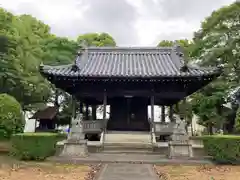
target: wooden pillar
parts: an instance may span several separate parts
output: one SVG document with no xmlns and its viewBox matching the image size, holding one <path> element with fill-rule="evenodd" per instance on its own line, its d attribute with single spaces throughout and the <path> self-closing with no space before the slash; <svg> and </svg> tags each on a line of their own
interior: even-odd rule
<svg viewBox="0 0 240 180">
<path fill-rule="evenodd" d="M 165 122 L 165 106 L 161 106 L 161 122 Z"/>
<path fill-rule="evenodd" d="M 173 116 L 173 105 L 170 105 L 169 108 L 169 117 L 171 121 L 174 121 Z"/>
<path fill-rule="evenodd" d="M 185 130 L 188 135 L 188 130 L 187 117 L 187 105 L 186 96 L 183 101 L 184 110 L 184 114 L 183 119 L 184 120 L 186 124 L 185 125 Z"/>
<path fill-rule="evenodd" d="M 150 124 L 151 122 L 150 127 L 150 132 L 154 132 L 156 130 L 152 129 L 155 128 L 154 125 L 154 107 L 155 101 L 154 103 L 155 99 L 153 94 L 151 97 L 150 104 L 151 102 L 151 120 Z M 151 134 L 151 138 L 154 138 L 152 136 Z"/>
<path fill-rule="evenodd" d="M 55 90 L 55 94 L 54 105 L 55 106 L 59 107 L 59 104 L 58 100 L 60 93 L 59 89 L 56 88 Z"/>
<path fill-rule="evenodd" d="M 106 121 L 106 115 L 107 111 L 106 113 L 107 99 L 107 94 L 105 89 L 103 100 L 103 118 L 104 124 L 105 128 L 104 126 L 104 131 L 106 131 L 107 122 Z"/>
<path fill-rule="evenodd" d="M 155 100 L 153 95 L 152 97 L 151 95 L 151 121 L 153 124 L 154 120 L 154 102 L 155 104 L 154 100 Z"/>
<path fill-rule="evenodd" d="M 95 120 L 97 119 L 96 114 L 97 106 L 96 105 L 92 105 L 92 119 Z"/>
<path fill-rule="evenodd" d="M 83 104 L 84 103 L 80 102 L 80 114 L 83 114 Z"/>
<path fill-rule="evenodd" d="M 107 100 L 107 96 L 106 92 L 104 92 L 103 103 L 103 120 L 106 120 L 106 112 Z"/>
<path fill-rule="evenodd" d="M 86 109 L 85 114 L 86 120 L 89 120 L 89 106 L 90 105 L 86 104 Z"/>
<path fill-rule="evenodd" d="M 184 106 L 183 115 L 183 120 L 187 121 L 187 109 L 186 104 L 187 106 L 186 98 L 184 98 L 183 101 L 183 108 Z"/>
<path fill-rule="evenodd" d="M 76 99 L 73 95 L 72 98 L 72 103 L 71 101 L 72 105 L 72 117 L 75 118 L 76 118 Z"/>
</svg>

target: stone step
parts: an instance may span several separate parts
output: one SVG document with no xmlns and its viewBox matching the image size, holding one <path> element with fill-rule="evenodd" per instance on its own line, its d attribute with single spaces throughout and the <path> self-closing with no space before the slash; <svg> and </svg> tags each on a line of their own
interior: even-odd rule
<svg viewBox="0 0 240 180">
<path fill-rule="evenodd" d="M 151 141 L 151 137 L 149 133 L 144 133 L 138 132 L 140 133 L 134 132 L 135 133 L 127 132 L 107 132 L 109 133 L 105 134 L 105 142 L 112 142 L 110 143 L 117 142 L 126 142 L 143 143 L 150 143 Z"/>
<path fill-rule="evenodd" d="M 107 154 L 157 154 L 151 150 L 140 150 L 138 149 L 139 150 L 132 149 L 128 150 L 124 149 L 126 150 L 118 150 L 120 149 L 114 150 L 105 150 L 105 149 L 100 153 Z"/>
<path fill-rule="evenodd" d="M 133 153 L 140 154 L 151 154 L 152 152 L 152 144 L 148 143 L 134 142 L 105 142 L 104 144 L 103 153 L 118 154 L 135 154 Z"/>
<path fill-rule="evenodd" d="M 147 143 L 133 142 L 106 142 L 105 140 L 104 145 L 104 147 L 115 147 L 130 148 L 136 148 L 134 149 L 141 148 L 151 148 L 152 146 L 152 144 L 151 143 Z"/>
</svg>

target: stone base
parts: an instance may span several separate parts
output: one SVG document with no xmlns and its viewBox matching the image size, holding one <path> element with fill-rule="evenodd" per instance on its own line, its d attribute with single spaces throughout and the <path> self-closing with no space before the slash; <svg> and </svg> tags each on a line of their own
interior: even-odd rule
<svg viewBox="0 0 240 180">
<path fill-rule="evenodd" d="M 59 156 L 70 157 L 87 157 L 88 155 L 87 141 L 85 140 L 84 140 L 77 142 L 73 142 L 69 141 L 65 142 L 63 150 Z"/>
<path fill-rule="evenodd" d="M 184 157 L 187 158 L 185 157 L 191 158 L 193 157 L 193 153 L 192 146 L 190 143 L 174 142 L 170 141 L 169 144 L 169 158 L 180 158 Z"/>
</svg>

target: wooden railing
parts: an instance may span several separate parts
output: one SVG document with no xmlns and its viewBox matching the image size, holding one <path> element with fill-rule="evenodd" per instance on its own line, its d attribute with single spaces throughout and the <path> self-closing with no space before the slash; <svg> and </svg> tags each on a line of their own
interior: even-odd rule
<svg viewBox="0 0 240 180">
<path fill-rule="evenodd" d="M 105 124 L 104 120 L 86 120 L 88 121 L 83 121 L 83 133 L 100 133 L 104 130 Z"/>
</svg>

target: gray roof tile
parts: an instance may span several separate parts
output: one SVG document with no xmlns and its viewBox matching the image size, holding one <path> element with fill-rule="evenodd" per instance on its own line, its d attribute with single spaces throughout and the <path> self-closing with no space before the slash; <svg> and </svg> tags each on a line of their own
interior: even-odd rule
<svg viewBox="0 0 240 180">
<path fill-rule="evenodd" d="M 78 67 L 76 71 L 73 70 L 72 65 L 56 66 L 43 66 L 42 70 L 44 74 L 48 74 L 66 76 L 93 77 L 156 77 L 195 76 L 199 76 L 216 73 L 216 69 L 206 69 L 198 67 L 194 67 L 188 66 L 188 71 L 186 72 L 181 71 L 181 68 L 184 64 L 182 57 L 177 54 L 181 52 L 178 52 L 174 47 L 162 48 L 132 48 L 110 47 L 95 47 L 86 49 L 75 61 L 76 66 Z"/>
</svg>

